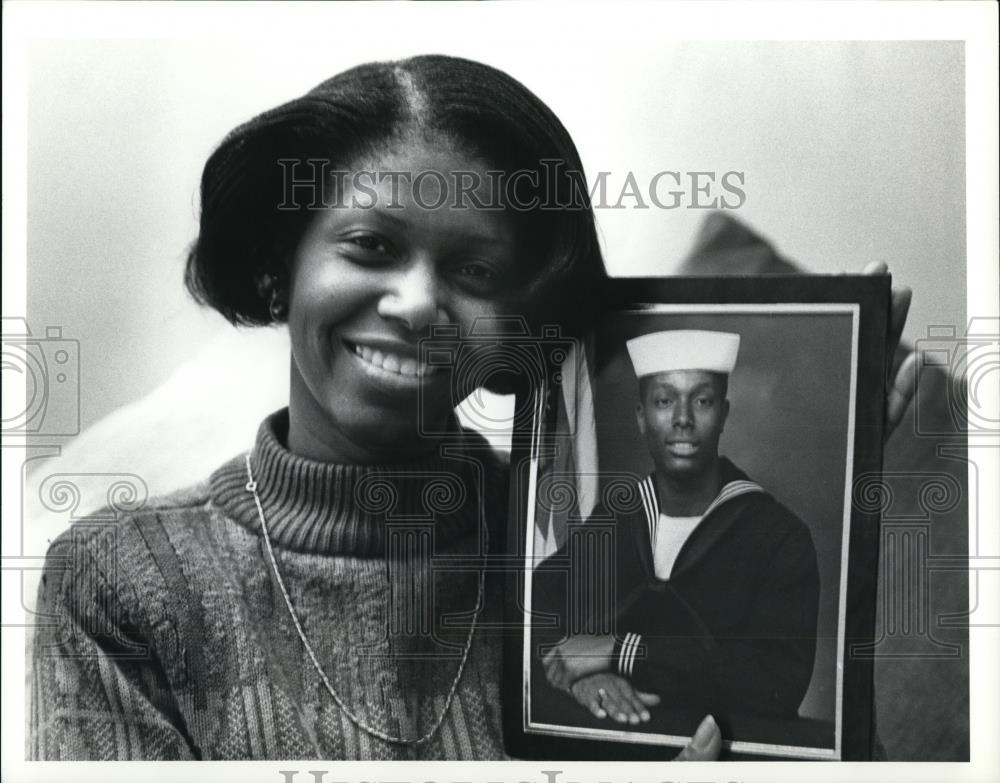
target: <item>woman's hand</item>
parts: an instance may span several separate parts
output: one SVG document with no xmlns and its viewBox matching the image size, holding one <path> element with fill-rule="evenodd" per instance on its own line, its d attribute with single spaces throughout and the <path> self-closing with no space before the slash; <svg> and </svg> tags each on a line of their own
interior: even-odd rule
<svg viewBox="0 0 1000 783">
<path fill-rule="evenodd" d="M 916 356 L 912 351 L 908 354 L 895 374 L 891 376 L 895 356 L 905 324 L 912 297 L 912 290 L 907 287 L 894 287 L 891 292 L 890 323 L 887 338 L 886 354 L 888 383 L 886 397 L 884 438 L 887 440 L 900 422 L 915 393 L 916 371 Z M 862 274 L 871 275 L 888 274 L 888 266 L 882 262 L 871 262 L 864 268 Z"/>
<path fill-rule="evenodd" d="M 576 701 L 589 710 L 598 718 L 610 717 L 619 723 L 636 724 L 649 721 L 651 716 L 647 708 L 655 706 L 660 703 L 660 697 L 651 693 L 640 692 L 624 677 L 608 672 L 602 672 L 581 678 L 572 684 L 570 691 Z"/>
<path fill-rule="evenodd" d="M 541 659 L 547 680 L 554 688 L 569 693 L 572 685 L 585 676 L 608 670 L 611 664 L 611 656 L 614 646 L 613 636 L 587 635 L 580 635 L 571 637 L 553 648 Z"/>
<path fill-rule="evenodd" d="M 712 716 L 708 715 L 701 722 L 691 740 L 673 760 L 678 761 L 711 761 L 718 760 L 722 746 L 722 739 L 720 731 Z"/>
</svg>

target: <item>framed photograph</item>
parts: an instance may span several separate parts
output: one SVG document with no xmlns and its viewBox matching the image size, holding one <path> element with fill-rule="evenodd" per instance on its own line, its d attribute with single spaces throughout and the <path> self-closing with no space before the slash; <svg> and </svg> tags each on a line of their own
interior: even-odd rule
<svg viewBox="0 0 1000 783">
<path fill-rule="evenodd" d="M 662 759 L 689 741 L 704 718 L 711 714 L 725 737 L 724 757 L 853 760 L 871 758 L 872 730 L 872 660 L 851 653 L 873 640 L 880 502 L 873 494 L 881 468 L 886 336 L 890 280 L 883 276 L 781 276 L 763 279 L 736 277 L 615 280 L 610 284 L 608 306 L 594 331 L 570 351 L 551 385 L 533 397 L 534 415 L 521 420 L 514 437 L 509 553 L 524 565 L 508 579 L 509 620 L 517 629 L 505 647 L 505 718 L 509 752 L 520 758 L 601 759 Z"/>
</svg>

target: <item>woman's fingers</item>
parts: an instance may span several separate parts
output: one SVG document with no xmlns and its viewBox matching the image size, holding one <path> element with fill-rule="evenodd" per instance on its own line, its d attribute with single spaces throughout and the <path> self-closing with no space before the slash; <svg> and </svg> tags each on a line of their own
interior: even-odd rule
<svg viewBox="0 0 1000 783">
<path fill-rule="evenodd" d="M 914 397 L 917 373 L 915 352 L 909 352 L 890 384 L 887 394 L 885 431 L 888 434 L 894 431 L 901 421 L 907 408 Z"/>
<path fill-rule="evenodd" d="M 903 332 L 912 299 L 912 289 L 905 286 L 892 288 L 891 295 L 889 331 L 887 341 L 889 348 L 887 360 L 891 363 L 893 354 Z M 867 264 L 861 272 L 865 275 L 881 275 L 888 274 L 888 266 L 883 262 L 874 261 Z"/>
<path fill-rule="evenodd" d="M 903 330 L 912 298 L 912 289 L 902 286 L 891 289 L 890 323 L 888 341 L 891 354 L 898 342 Z M 867 264 L 862 271 L 862 275 L 883 275 L 888 274 L 888 266 L 883 262 L 874 261 Z"/>
<path fill-rule="evenodd" d="M 915 356 L 911 353 L 906 358 L 894 377 L 889 378 L 886 397 L 884 438 L 889 437 L 901 420 L 915 393 Z M 886 360 L 889 374 L 894 363 L 895 354 L 902 337 L 912 300 L 912 289 L 904 286 L 891 289 L 889 324 L 886 343 Z M 888 274 L 888 266 L 883 262 L 871 262 L 865 266 L 862 273 L 868 275 Z"/>
<path fill-rule="evenodd" d="M 713 717 L 710 715 L 705 717 L 697 729 L 692 739 L 674 760 L 681 761 L 706 761 L 717 760 L 721 752 L 722 740 L 721 733 Z"/>
<path fill-rule="evenodd" d="M 900 341 L 906 322 L 912 299 L 912 289 L 906 286 L 892 289 L 891 293 L 890 322 L 887 342 L 889 349 L 887 360 L 891 367 L 894 352 Z"/>
<path fill-rule="evenodd" d="M 912 290 L 906 287 L 893 289 L 891 294 L 890 321 L 887 339 L 886 357 L 888 378 L 885 413 L 885 439 L 889 437 L 900 422 L 915 393 L 916 372 L 915 355 L 912 351 L 906 357 L 894 376 L 890 375 L 894 364 L 895 354 L 901 340 L 912 298 Z"/>
</svg>

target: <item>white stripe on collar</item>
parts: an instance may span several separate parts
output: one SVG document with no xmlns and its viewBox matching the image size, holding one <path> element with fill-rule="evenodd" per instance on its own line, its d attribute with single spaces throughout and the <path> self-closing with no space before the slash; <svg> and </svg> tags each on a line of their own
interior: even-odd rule
<svg viewBox="0 0 1000 783">
<path fill-rule="evenodd" d="M 654 478 L 651 474 L 638 484 L 639 492 L 647 520 L 650 542 L 655 548 L 655 543 L 659 510 L 658 498 L 655 486 Z M 753 481 L 744 479 L 731 481 L 724 485 L 716 497 L 702 515 L 703 519 L 723 504 L 741 495 L 756 492 L 766 492 L 760 485 Z"/>
<path fill-rule="evenodd" d="M 648 477 L 638 484 L 639 491 L 645 513 L 647 518 L 647 522 L 649 529 L 649 538 L 651 542 L 655 542 L 657 528 L 656 521 L 658 517 L 658 500 L 652 475 Z"/>
</svg>

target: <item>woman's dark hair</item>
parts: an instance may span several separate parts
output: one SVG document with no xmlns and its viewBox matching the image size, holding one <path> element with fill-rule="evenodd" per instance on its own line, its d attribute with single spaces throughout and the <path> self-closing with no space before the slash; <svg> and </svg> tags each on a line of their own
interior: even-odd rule
<svg viewBox="0 0 1000 783">
<path fill-rule="evenodd" d="M 582 164 L 570 135 L 552 111 L 516 79 L 493 67 L 459 58 L 429 54 L 400 61 L 364 64 L 336 75 L 299 98 L 261 114 L 230 133 L 208 159 L 202 176 L 200 232 L 188 255 L 184 282 L 195 299 L 216 309 L 233 324 L 264 324 L 274 322 L 260 281 L 281 279 L 312 215 L 308 190 L 299 204 L 289 200 L 285 178 L 293 165 L 297 179 L 320 168 L 307 163 L 310 159 L 326 161 L 333 172 L 391 144 L 422 137 L 446 140 L 500 171 L 531 171 L 538 178 L 520 177 L 516 195 L 519 204 L 541 204 L 515 215 L 540 254 L 526 278 L 520 300 L 534 303 L 539 318 L 574 333 L 595 302 L 604 270 Z"/>
</svg>

